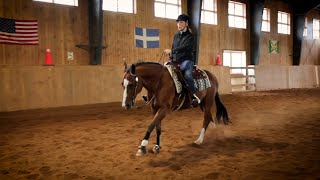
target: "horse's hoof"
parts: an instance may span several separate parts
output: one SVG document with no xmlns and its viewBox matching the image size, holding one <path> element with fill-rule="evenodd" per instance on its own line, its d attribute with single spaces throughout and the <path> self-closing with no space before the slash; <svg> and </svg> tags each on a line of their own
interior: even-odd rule
<svg viewBox="0 0 320 180">
<path fill-rule="evenodd" d="M 191 102 L 191 107 L 193 108 L 197 108 L 199 104 L 197 100 L 195 99 L 194 98 Z"/>
<path fill-rule="evenodd" d="M 156 145 L 155 145 L 152 150 L 153 150 L 154 155 L 155 154 L 158 154 L 160 151 L 160 146 Z"/>
<path fill-rule="evenodd" d="M 142 156 L 146 154 L 146 147 L 144 146 L 139 146 L 139 148 L 136 154 L 136 156 Z"/>
<path fill-rule="evenodd" d="M 200 140 L 198 140 L 194 142 L 194 144 L 199 145 L 202 143 Z"/>
</svg>

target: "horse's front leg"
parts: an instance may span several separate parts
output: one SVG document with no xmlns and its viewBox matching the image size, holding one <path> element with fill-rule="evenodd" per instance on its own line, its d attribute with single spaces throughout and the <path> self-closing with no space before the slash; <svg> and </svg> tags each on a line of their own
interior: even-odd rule
<svg viewBox="0 0 320 180">
<path fill-rule="evenodd" d="M 165 117 L 167 112 L 167 108 L 160 108 L 155 115 L 152 122 L 149 126 L 143 140 L 142 141 L 136 154 L 136 156 L 141 156 L 146 154 L 147 152 L 146 146 L 147 146 L 150 135 L 155 127 L 157 127 L 157 144 L 159 147 L 160 150 L 160 137 L 161 131 L 160 124 L 163 118 L 164 119 Z"/>
</svg>

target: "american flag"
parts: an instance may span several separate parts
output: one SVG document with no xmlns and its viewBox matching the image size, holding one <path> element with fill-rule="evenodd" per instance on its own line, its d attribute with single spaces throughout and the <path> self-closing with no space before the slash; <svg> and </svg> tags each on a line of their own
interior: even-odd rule
<svg viewBox="0 0 320 180">
<path fill-rule="evenodd" d="M 38 22 L 35 20 L 19 20 L 3 18 L 0 18 L 0 43 L 7 44 L 31 45 L 37 45 L 38 43 Z"/>
</svg>

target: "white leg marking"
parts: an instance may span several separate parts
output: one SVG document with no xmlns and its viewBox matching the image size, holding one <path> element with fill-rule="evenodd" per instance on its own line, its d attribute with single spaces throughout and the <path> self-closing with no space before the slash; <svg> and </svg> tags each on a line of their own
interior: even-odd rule
<svg viewBox="0 0 320 180">
<path fill-rule="evenodd" d="M 127 88 L 129 81 L 126 79 L 125 78 L 123 84 L 124 88 L 123 97 L 122 103 L 122 107 L 125 108 L 125 103 L 127 96 Z"/>
<path fill-rule="evenodd" d="M 203 127 L 200 133 L 199 138 L 193 143 L 200 145 L 203 141 L 203 139 L 205 134 L 205 130 Z"/>
<path fill-rule="evenodd" d="M 142 145 L 143 146 L 145 146 L 143 147 L 147 146 L 148 142 L 148 140 L 144 140 L 146 139 L 142 140 L 141 144 L 136 154 L 136 156 L 142 156 L 146 153 L 142 153 L 144 152 L 140 149 Z"/>
<path fill-rule="evenodd" d="M 144 139 L 141 143 L 141 146 L 147 146 L 148 142 L 149 141 Z"/>
</svg>

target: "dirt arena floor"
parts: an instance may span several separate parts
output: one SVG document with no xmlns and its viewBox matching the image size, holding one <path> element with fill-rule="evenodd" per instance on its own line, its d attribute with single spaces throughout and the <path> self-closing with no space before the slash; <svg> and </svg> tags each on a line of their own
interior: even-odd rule
<svg viewBox="0 0 320 180">
<path fill-rule="evenodd" d="M 163 122 L 162 145 L 161 153 L 157 155 L 150 153 L 143 157 L 134 156 L 152 118 L 149 106 L 127 111 L 121 108 L 120 103 L 115 103 L 91 105 L 0 113 L 0 180 L 25 179 L 42 179 L 47 180 L 62 179 L 66 180 L 83 179 L 95 180 L 101 179 L 237 179 L 255 180 L 260 179 L 320 179 L 320 88 L 315 89 L 300 89 L 241 93 L 220 96 L 227 108 L 233 124 L 228 126 L 220 125 L 209 127 L 202 145 L 197 147 L 191 143 L 198 138 L 202 123 L 202 112 L 198 108 L 171 113 Z M 155 142 L 155 132 L 152 133 L 148 148 L 152 148 Z M 144 104 L 140 100 L 139 105 Z"/>
</svg>

